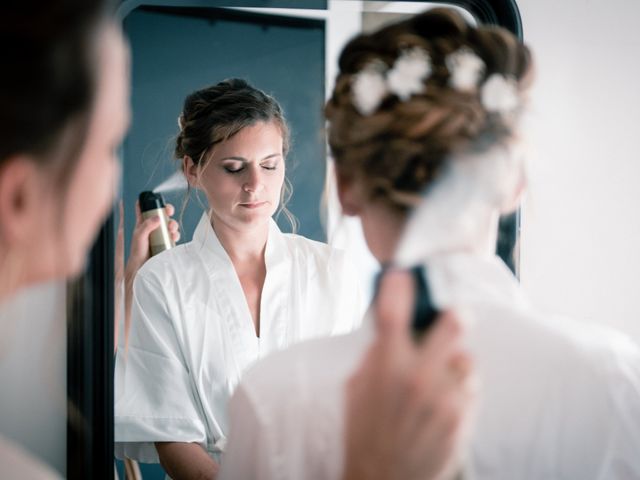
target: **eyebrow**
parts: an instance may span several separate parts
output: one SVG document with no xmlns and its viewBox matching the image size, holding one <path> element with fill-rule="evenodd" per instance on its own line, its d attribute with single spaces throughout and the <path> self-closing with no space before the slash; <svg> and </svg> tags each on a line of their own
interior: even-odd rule
<svg viewBox="0 0 640 480">
<path fill-rule="evenodd" d="M 225 157 L 220 159 L 219 161 L 232 160 L 237 161 L 248 162 L 247 158 L 241 157 L 232 156 L 230 157 Z M 270 159 L 276 157 L 280 157 L 283 155 L 280 153 L 275 153 L 268 155 L 261 159 L 260 161 L 262 161 Z"/>
</svg>

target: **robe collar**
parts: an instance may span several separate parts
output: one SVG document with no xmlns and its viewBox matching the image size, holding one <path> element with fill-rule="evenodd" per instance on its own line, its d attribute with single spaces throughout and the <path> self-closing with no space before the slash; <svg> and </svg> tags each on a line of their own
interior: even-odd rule
<svg viewBox="0 0 640 480">
<path fill-rule="evenodd" d="M 204 212 L 194 232 L 192 243 L 205 260 L 205 269 L 210 274 L 219 269 L 221 263 L 228 268 L 234 268 L 230 258 L 216 234 L 210 222 L 210 217 L 208 212 Z M 265 252 L 265 264 L 267 271 L 275 265 L 281 262 L 287 258 L 286 245 L 285 237 L 274 220 L 270 217 L 269 222 L 269 228 Z"/>
</svg>

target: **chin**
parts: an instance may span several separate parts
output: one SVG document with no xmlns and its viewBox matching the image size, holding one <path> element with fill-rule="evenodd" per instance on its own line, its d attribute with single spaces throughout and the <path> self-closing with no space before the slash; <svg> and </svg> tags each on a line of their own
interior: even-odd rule
<svg viewBox="0 0 640 480">
<path fill-rule="evenodd" d="M 242 223 L 249 224 L 261 224 L 269 221 L 275 212 L 270 208 L 259 208 L 261 209 L 251 210 L 240 212 L 238 218 Z"/>
<path fill-rule="evenodd" d="M 84 273 L 87 269 L 89 256 L 93 242 L 93 238 L 91 242 L 86 242 L 86 245 L 77 244 L 72 247 L 67 249 L 66 255 L 60 255 L 60 270 L 64 270 L 64 276 L 74 278 Z"/>
<path fill-rule="evenodd" d="M 87 264 L 87 257 L 84 258 L 79 258 L 69 264 L 69 268 L 67 272 L 67 275 L 74 278 L 86 272 Z"/>
</svg>

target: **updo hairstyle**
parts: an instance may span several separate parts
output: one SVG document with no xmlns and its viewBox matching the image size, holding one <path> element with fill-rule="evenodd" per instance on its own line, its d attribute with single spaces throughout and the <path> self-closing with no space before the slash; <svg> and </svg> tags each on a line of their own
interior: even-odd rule
<svg viewBox="0 0 640 480">
<path fill-rule="evenodd" d="M 339 72 L 332 96 L 325 106 L 325 114 L 328 121 L 328 140 L 338 173 L 346 178 L 357 178 L 364 186 L 371 199 L 380 199 L 395 209 L 405 211 L 411 208 L 420 194 L 435 178 L 448 157 L 453 153 L 473 148 L 483 148 L 508 139 L 514 135 L 514 117 L 488 111 L 483 104 L 479 90 L 461 91 L 451 86 L 447 56 L 462 49 L 470 51 L 482 60 L 484 67 L 479 80 L 479 85 L 493 74 L 500 74 L 515 81 L 520 96 L 529 84 L 532 63 L 529 49 L 505 29 L 491 26 L 472 27 L 455 10 L 438 8 L 389 26 L 371 34 L 362 34 L 351 40 L 343 50 L 339 60 Z M 364 115 L 354 105 L 353 81 L 355 75 L 372 62 L 378 62 L 390 69 L 403 51 L 417 48 L 426 52 L 431 59 L 431 72 L 425 81 L 423 91 L 403 100 L 391 92 L 371 114 Z"/>
<path fill-rule="evenodd" d="M 182 112 L 178 119 L 180 130 L 176 140 L 175 158 L 181 161 L 186 157 L 191 158 L 194 163 L 204 169 L 210 157 L 206 154 L 216 145 L 231 138 L 245 127 L 252 126 L 259 122 L 275 122 L 281 130 L 283 142 L 283 155 L 285 159 L 290 147 L 290 131 L 281 106 L 273 97 L 254 87 L 242 79 L 232 78 L 194 92 L 186 97 Z M 279 213 L 283 213 L 291 224 L 294 231 L 298 222 L 285 206 L 292 195 L 291 183 L 285 178 L 280 202 Z"/>
<path fill-rule="evenodd" d="M 111 2 L 99 0 L 67 0 L 57 1 L 23 0 L 4 2 L 0 8 L 0 55 L 3 65 L 0 83 L 0 169 L 4 162 L 16 155 L 26 154 L 41 167 L 50 169 L 53 181 L 52 185 L 62 192 L 73 172 L 86 138 L 91 110 L 96 88 L 97 54 L 97 33 L 111 7 Z"/>
<path fill-rule="evenodd" d="M 280 105 L 275 99 L 240 79 L 228 79 L 217 84 L 194 92 L 185 99 L 183 110 L 179 118 L 180 131 L 176 140 L 175 157 L 181 160 L 186 156 L 190 157 L 199 166 L 211 147 L 230 138 L 244 128 L 260 122 L 275 122 L 282 131 L 284 156 L 288 153 L 290 138 L 289 128 Z"/>
</svg>

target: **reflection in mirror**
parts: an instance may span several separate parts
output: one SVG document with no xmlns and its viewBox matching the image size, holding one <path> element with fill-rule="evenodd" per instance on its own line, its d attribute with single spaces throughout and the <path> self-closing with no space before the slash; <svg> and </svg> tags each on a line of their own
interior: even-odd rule
<svg viewBox="0 0 640 480">
<path fill-rule="evenodd" d="M 153 257 L 137 272 L 131 305 L 130 328 L 121 328 L 116 374 L 115 453 L 143 462 L 161 462 L 170 475 L 180 477 L 183 468 L 193 468 L 202 473 L 214 473 L 226 440 L 226 403 L 241 374 L 250 365 L 270 352 L 307 338 L 350 331 L 359 323 L 363 302 L 359 298 L 356 275 L 343 253 L 313 240 L 326 240 L 320 220 L 320 203 L 325 175 L 325 151 L 321 133 L 324 95 L 324 21 L 242 11 L 139 8 L 124 20 L 133 55 L 133 127 L 124 147 L 125 245 L 136 245 L 141 228 L 131 210 L 141 190 L 159 190 L 179 211 L 185 243 Z M 280 227 L 269 218 L 281 207 L 291 210 L 300 221 L 299 236 L 280 233 L 291 230 L 285 215 L 278 217 Z M 283 188 L 290 180 L 295 194 L 290 203 Z M 189 203 L 183 204 L 185 188 L 189 190 Z M 244 79 L 218 83 L 223 79 L 236 77 Z"/>
<path fill-rule="evenodd" d="M 125 292 L 131 291 L 119 332 L 116 368 L 115 436 L 117 457 L 161 464 L 172 477 L 216 473 L 228 434 L 227 403 L 242 374 L 256 361 L 301 340 L 347 332 L 358 326 L 371 293 L 371 278 L 378 267 L 366 248 L 358 220 L 344 218 L 322 136 L 324 100 L 333 86 L 339 49 L 352 36 L 425 9 L 425 5 L 414 2 L 331 2 L 327 10 L 141 7 L 128 14 L 123 24 L 132 48 L 133 125 L 124 147 L 123 197 L 124 212 Z M 157 255 L 141 266 L 133 252 L 150 249 L 144 216 L 136 215 L 135 202 L 142 191 L 155 191 L 174 207 L 181 227 L 182 244 Z M 282 234 L 296 229 L 288 214 L 289 210 L 299 222 L 298 235 Z"/>
</svg>

